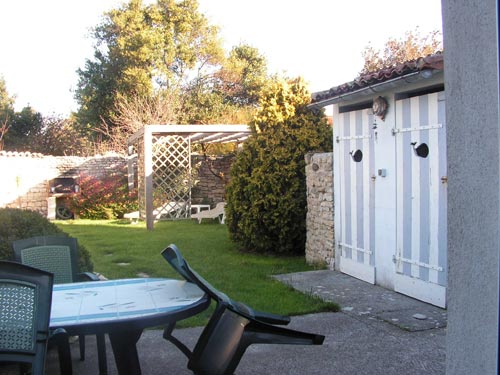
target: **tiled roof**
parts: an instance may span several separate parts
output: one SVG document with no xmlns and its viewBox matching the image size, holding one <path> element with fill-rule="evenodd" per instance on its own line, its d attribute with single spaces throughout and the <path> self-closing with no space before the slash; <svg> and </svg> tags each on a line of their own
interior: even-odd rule
<svg viewBox="0 0 500 375">
<path fill-rule="evenodd" d="M 417 72 L 427 70 L 443 70 L 443 53 L 438 53 L 402 63 L 392 67 L 384 68 L 378 71 L 366 73 L 361 75 L 353 81 L 336 86 L 324 91 L 313 93 L 312 98 L 312 104 L 330 99 L 337 96 L 353 92 L 364 88 L 370 86 L 401 77 Z"/>
</svg>

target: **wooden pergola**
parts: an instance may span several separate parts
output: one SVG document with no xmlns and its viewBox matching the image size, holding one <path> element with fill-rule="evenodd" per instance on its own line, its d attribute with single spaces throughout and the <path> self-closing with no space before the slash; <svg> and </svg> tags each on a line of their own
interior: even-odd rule
<svg viewBox="0 0 500 375">
<path fill-rule="evenodd" d="M 191 160 L 191 150 L 193 145 L 199 143 L 219 143 L 242 142 L 250 136 L 250 130 L 247 125 L 146 125 L 128 139 L 128 172 L 129 188 L 137 187 L 139 203 L 139 216 L 147 221 L 147 229 L 153 229 L 155 219 L 182 219 L 189 218 L 191 213 L 191 189 L 193 184 Z M 137 156 L 137 170 L 133 165 Z"/>
</svg>

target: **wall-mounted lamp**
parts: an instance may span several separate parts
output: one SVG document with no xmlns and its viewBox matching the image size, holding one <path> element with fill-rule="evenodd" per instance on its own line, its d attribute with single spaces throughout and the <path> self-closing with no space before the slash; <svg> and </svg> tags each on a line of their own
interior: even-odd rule
<svg viewBox="0 0 500 375">
<path fill-rule="evenodd" d="M 383 121 L 385 120 L 385 116 L 388 110 L 388 103 L 386 99 L 381 96 L 379 96 L 373 100 L 372 106 L 372 110 L 373 114 L 379 117 Z"/>
<path fill-rule="evenodd" d="M 351 158 L 352 158 L 354 162 L 360 162 L 362 161 L 363 155 L 362 151 L 358 149 L 358 150 L 350 152 Z"/>
<path fill-rule="evenodd" d="M 416 155 L 423 158 L 427 158 L 427 157 L 429 154 L 429 148 L 427 144 L 426 143 L 422 143 L 416 147 L 417 142 L 412 142 L 411 144 L 413 148 Z"/>
</svg>

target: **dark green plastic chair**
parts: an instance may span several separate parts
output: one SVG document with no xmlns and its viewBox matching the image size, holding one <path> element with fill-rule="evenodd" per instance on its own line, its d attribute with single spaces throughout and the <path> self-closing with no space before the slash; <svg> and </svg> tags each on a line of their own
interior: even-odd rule
<svg viewBox="0 0 500 375">
<path fill-rule="evenodd" d="M 52 293 L 53 275 L 48 272 L 14 262 L 0 261 L 0 362 L 10 362 L 31 365 L 31 375 L 38 375 L 44 374 L 46 352 L 49 335 L 49 325 Z"/>
<path fill-rule="evenodd" d="M 216 309 L 192 351 L 172 335 L 175 323 L 169 325 L 165 328 L 163 337 L 178 347 L 189 359 L 188 366 L 195 374 L 226 375 L 233 374 L 248 346 L 255 344 L 284 344 L 307 345 L 321 345 L 325 339 L 323 335 L 307 333 L 277 326 L 290 323 L 290 317 L 269 313 L 256 311 L 244 304 L 233 300 L 223 293 L 216 289 L 193 270 L 188 264 L 175 245 L 171 245 L 162 251 L 162 255 L 177 272 L 186 280 L 195 284 L 212 298 L 217 304 Z"/>
<path fill-rule="evenodd" d="M 18 240 L 13 242 L 14 257 L 16 261 L 25 264 L 50 272 L 54 274 L 54 284 L 60 284 L 84 281 L 98 281 L 99 279 L 95 274 L 88 272 L 84 272 L 80 273 L 78 269 L 78 244 L 76 238 L 57 236 L 38 236 L 30 238 Z M 65 374 L 72 374 L 71 355 L 68 341 L 58 343 L 60 359 L 61 372 Z M 98 353 L 99 373 L 103 375 L 107 374 L 106 352 L 104 334 L 96 335 Z M 80 360 L 85 360 L 85 335 L 79 335 L 80 353 Z"/>
</svg>

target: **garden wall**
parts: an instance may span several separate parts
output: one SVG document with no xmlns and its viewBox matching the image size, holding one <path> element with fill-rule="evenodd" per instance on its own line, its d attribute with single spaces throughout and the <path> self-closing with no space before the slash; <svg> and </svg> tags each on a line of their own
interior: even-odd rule
<svg viewBox="0 0 500 375">
<path fill-rule="evenodd" d="M 306 166 L 307 200 L 307 209 L 306 224 L 307 228 L 306 249 L 306 261 L 309 263 L 326 263 L 330 269 L 334 269 L 334 212 L 333 189 L 333 153 L 310 153 L 305 156 Z"/>
<path fill-rule="evenodd" d="M 35 210 L 50 218 L 48 207 L 54 204 L 54 196 L 50 191 L 50 180 L 63 177 L 74 177 L 85 174 L 99 178 L 119 172 L 127 173 L 126 158 L 113 154 L 103 156 L 85 157 L 62 157 L 48 156 L 40 154 L 11 152 L 0 151 L 0 173 L 1 177 L 0 190 L 0 207 L 9 207 Z"/>
<path fill-rule="evenodd" d="M 195 185 L 192 189 L 191 197 L 194 204 L 200 204 L 204 203 L 213 205 L 219 202 L 225 201 L 225 191 L 226 185 L 230 178 L 230 169 L 235 157 L 234 155 L 211 157 L 199 156 L 193 156 L 192 165 L 198 169 Z"/>
<path fill-rule="evenodd" d="M 88 157 L 78 157 L 68 156 L 58 157 L 26 152 L 12 152 L 0 151 L 0 207 L 6 207 L 28 209 L 40 212 L 42 215 L 53 218 L 51 213 L 54 209 L 55 199 L 64 199 L 55 197 L 50 191 L 50 180 L 63 177 L 73 177 L 84 174 L 98 178 L 102 178 L 119 173 L 127 174 L 127 158 L 116 154 Z M 229 171 L 234 156 L 208 158 L 196 156 L 192 164 L 199 166 L 196 186 L 193 190 L 192 198 L 194 203 L 216 203 L 225 200 L 225 186 L 229 177 Z"/>
</svg>

